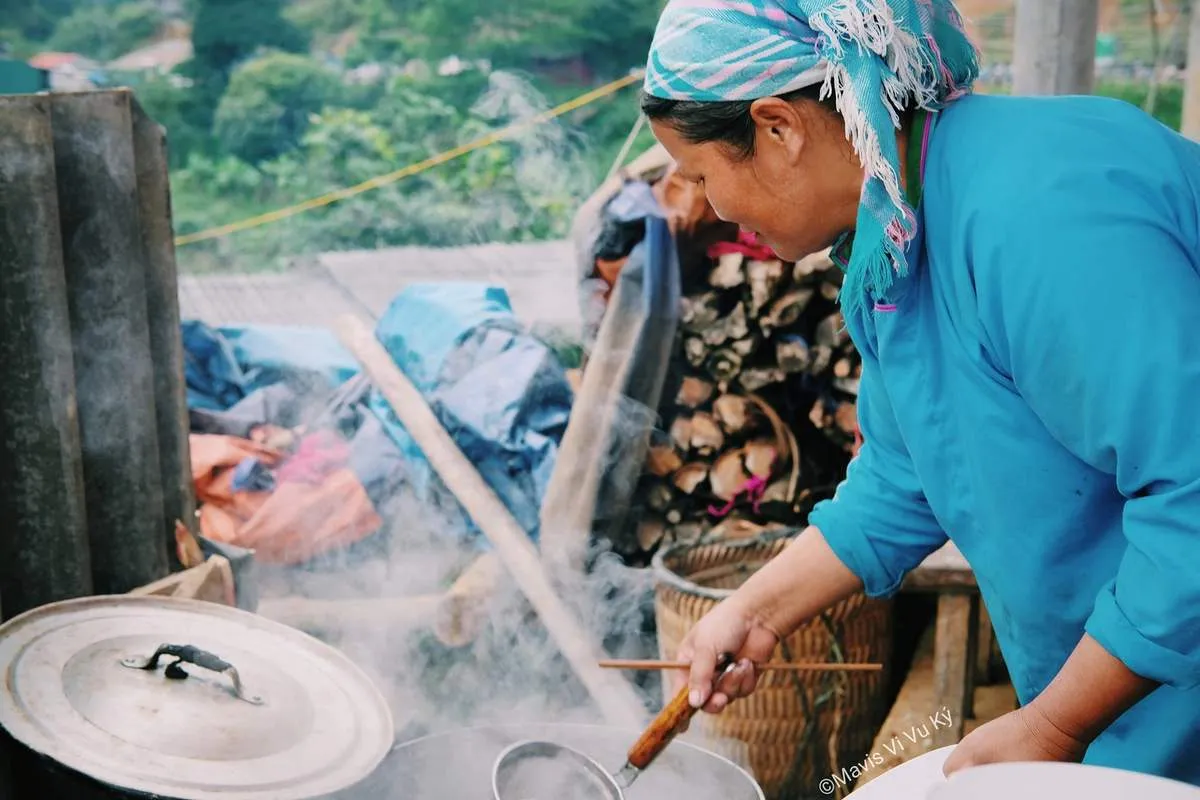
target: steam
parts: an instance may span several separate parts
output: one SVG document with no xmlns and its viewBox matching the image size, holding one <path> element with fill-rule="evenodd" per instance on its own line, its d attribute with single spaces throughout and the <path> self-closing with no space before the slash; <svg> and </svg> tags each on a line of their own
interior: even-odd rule
<svg viewBox="0 0 1200 800">
<path fill-rule="evenodd" d="M 444 644 L 432 633 L 429 616 L 419 613 L 388 619 L 370 615 L 320 635 L 355 661 L 384 693 L 395 719 L 397 745 L 428 736 L 482 726 L 600 725 L 604 719 L 510 576 L 505 572 L 495 593 L 489 598 L 482 630 L 472 642 L 455 649 Z M 294 596 L 328 600 L 359 600 L 371 603 L 434 595 L 446 590 L 462 569 L 487 548 L 486 538 L 478 533 L 473 546 L 465 546 L 468 522 L 452 498 L 425 503 L 401 480 L 380 511 L 389 522 L 386 529 L 353 547 L 329 555 L 303 569 L 260 569 L 262 597 Z M 515 152 L 515 187 L 479 186 L 466 231 L 482 243 L 514 229 L 531 209 L 557 219 L 564 235 L 580 201 L 597 187 L 599 177 L 587 166 L 587 141 L 554 121 L 525 128 L 504 145 Z M 558 596 L 606 656 L 632 658 L 657 657 L 654 635 L 654 578 L 649 569 L 628 566 L 603 544 L 587 545 L 585 574 L 557 580 Z M 656 411 L 627 397 L 619 397 L 598 416 L 613 433 L 596 441 L 579 463 L 565 464 L 561 456 L 556 468 L 588 473 L 580 486 L 580 504 L 596 507 L 564 524 L 575 541 L 589 542 L 593 516 L 601 529 L 624 517 L 624 525 L 635 528 L 637 520 L 596 489 L 598 476 L 609 473 L 618 495 L 631 496 L 648 430 L 659 423 Z M 549 104 L 525 79 L 497 71 L 473 111 L 496 129 L 547 111 Z M 622 673 L 622 679 L 633 681 L 648 718 L 663 705 L 661 673 Z M 535 309 L 532 316 L 555 315 L 578 303 L 576 265 L 564 262 L 561 290 L 554 293 L 555 308 Z M 619 364 L 637 344 L 635 336 L 621 336 L 594 367 L 624 377 Z M 464 751 L 426 768 L 433 779 L 455 770 L 479 771 Z M 392 787 L 367 787 L 346 796 L 345 800 L 391 800 L 404 795 Z M 605 753 L 606 765 L 615 770 L 636 737 L 636 732 L 616 736 L 616 749 Z M 487 780 L 470 791 L 480 798 L 490 797 L 490 761 Z M 471 277 L 505 284 L 514 276 L 489 274 Z M 742 793 L 724 792 L 723 797 L 740 800 Z M 543 537 L 565 533 L 560 529 L 542 532 Z M 597 410 L 579 410 L 590 418 Z M 655 785 L 649 774 L 640 781 Z"/>
</svg>

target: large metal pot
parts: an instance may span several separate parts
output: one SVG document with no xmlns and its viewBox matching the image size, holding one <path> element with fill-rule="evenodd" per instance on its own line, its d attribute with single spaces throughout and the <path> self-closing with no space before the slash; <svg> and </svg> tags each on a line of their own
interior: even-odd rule
<svg viewBox="0 0 1200 800">
<path fill-rule="evenodd" d="M 0 626 L 0 668 L 6 682 L 0 696 L 0 724 L 17 797 L 92 798 L 152 797 L 179 800 L 303 800 L 330 796 L 361 781 L 377 767 L 393 745 L 394 729 L 386 701 L 365 674 L 340 652 L 303 633 L 244 611 L 205 602 L 154 597 L 106 596 L 65 601 L 34 609 Z"/>
<path fill-rule="evenodd" d="M 509 746 L 523 740 L 541 740 L 566 745 L 592 758 L 613 771 L 624 765 L 628 748 L 642 732 L 613 727 L 572 724 L 529 724 L 479 727 L 441 733 L 397 745 L 373 775 L 354 789 L 338 794 L 338 800 L 493 800 L 492 770 L 498 756 Z M 625 800 L 764 800 L 764 794 L 750 775 L 726 759 L 682 741 L 674 741 L 625 793 Z"/>
</svg>

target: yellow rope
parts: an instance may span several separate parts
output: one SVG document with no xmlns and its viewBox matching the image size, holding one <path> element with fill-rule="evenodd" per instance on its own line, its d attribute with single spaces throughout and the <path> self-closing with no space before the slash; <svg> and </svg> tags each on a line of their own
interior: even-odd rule
<svg viewBox="0 0 1200 800">
<path fill-rule="evenodd" d="M 610 95 L 640 80 L 640 73 L 631 74 L 577 97 L 545 112 L 513 124 L 472 141 L 384 175 L 373 178 L 351 187 L 342 188 L 308 200 L 240 221 L 177 237 L 174 244 L 181 246 L 201 241 L 218 238 L 278 221 L 355 196 L 417 174 L 503 140 L 517 131 L 544 123 Z"/>
</svg>

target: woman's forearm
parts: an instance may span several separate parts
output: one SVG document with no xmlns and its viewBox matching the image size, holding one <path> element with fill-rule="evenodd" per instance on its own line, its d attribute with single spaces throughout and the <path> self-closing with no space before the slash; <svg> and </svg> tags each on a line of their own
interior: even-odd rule
<svg viewBox="0 0 1200 800">
<path fill-rule="evenodd" d="M 809 526 L 790 543 L 787 548 L 754 574 L 731 599 L 751 618 L 783 639 L 798 627 L 847 597 L 862 589 L 863 584 L 834 553 L 817 527 Z"/>
<path fill-rule="evenodd" d="M 1085 635 L 1057 675 L 1040 695 L 1030 703 L 1030 709 L 1056 729 L 1080 742 L 1090 743 L 1122 714 L 1158 687 L 1157 683 L 1134 673 L 1090 636 Z"/>
</svg>

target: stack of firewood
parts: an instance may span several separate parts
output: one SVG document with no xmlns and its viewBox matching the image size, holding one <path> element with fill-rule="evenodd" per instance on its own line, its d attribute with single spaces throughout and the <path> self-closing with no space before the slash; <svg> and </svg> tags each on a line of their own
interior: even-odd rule
<svg viewBox="0 0 1200 800">
<path fill-rule="evenodd" d="M 841 274 L 825 252 L 795 263 L 784 262 L 743 234 L 732 242 L 720 243 L 684 265 L 682 306 L 675 358 L 660 409 L 661 427 L 654 432 L 644 474 L 637 491 L 639 546 L 645 556 L 667 541 L 692 541 L 721 524 L 751 532 L 773 523 L 800 524 L 810 505 L 833 490 L 855 445 L 856 421 L 855 402 L 862 365 L 845 329 L 837 304 Z"/>
<path fill-rule="evenodd" d="M 837 301 L 843 275 L 825 251 L 797 262 L 784 262 L 752 235 L 718 219 L 699 185 L 680 178 L 664 150 L 641 156 L 624 178 L 648 183 L 675 236 L 681 273 L 680 323 L 644 470 L 632 500 L 636 530 L 623 531 L 613 543 L 629 563 L 646 563 L 658 548 L 673 541 L 691 541 L 720 526 L 723 533 L 751 533 L 773 524 L 802 525 L 813 505 L 833 493 L 858 445 L 856 405 L 862 363 L 845 329 Z M 579 214 L 577 238 L 587 246 L 588 280 L 610 290 L 633 243 L 621 237 L 628 231 L 604 215 L 604 204 L 625 184 L 615 180 L 599 190 Z"/>
</svg>

